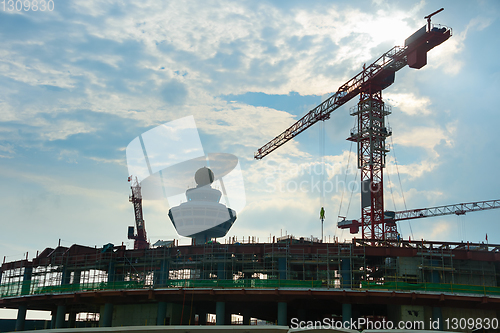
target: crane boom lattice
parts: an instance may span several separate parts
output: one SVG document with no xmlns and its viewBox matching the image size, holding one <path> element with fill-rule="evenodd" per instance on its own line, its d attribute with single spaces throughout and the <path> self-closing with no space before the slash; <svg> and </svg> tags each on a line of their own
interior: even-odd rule
<svg viewBox="0 0 500 333">
<path fill-rule="evenodd" d="M 487 210 L 496 209 L 500 209 L 500 200 L 490 200 L 486 201 L 483 201 L 446 205 L 427 208 L 409 210 L 393 212 L 384 212 L 385 217 L 384 217 L 386 224 L 394 225 L 399 221 L 432 217 L 451 215 L 464 215 L 467 213 Z M 362 225 L 358 220 L 343 220 L 338 222 L 338 227 L 342 229 L 350 229 L 352 233 L 357 233 Z M 368 237 L 363 238 L 368 240 Z"/>
<path fill-rule="evenodd" d="M 395 220 L 399 221 L 420 218 L 429 217 L 449 215 L 465 215 L 466 213 L 500 208 L 500 200 L 491 200 L 487 201 L 474 202 L 466 203 L 462 203 L 450 205 L 439 206 L 430 208 L 416 209 L 412 210 L 400 211 L 395 213 Z"/>
<path fill-rule="evenodd" d="M 329 119 L 332 112 L 355 97 L 369 85 L 370 81 L 376 81 L 375 79 L 382 81 L 387 80 L 387 76 L 391 76 L 395 72 L 407 65 L 406 56 L 409 47 L 402 47 L 396 46 L 385 53 L 369 66 L 341 86 L 337 92 L 320 104 L 275 138 L 263 146 L 255 153 L 254 158 L 260 160 L 319 121 Z"/>
</svg>

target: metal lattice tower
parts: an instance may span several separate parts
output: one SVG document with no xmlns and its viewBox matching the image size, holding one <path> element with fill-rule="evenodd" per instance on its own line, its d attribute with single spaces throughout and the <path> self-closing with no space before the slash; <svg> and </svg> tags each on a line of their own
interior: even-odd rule
<svg viewBox="0 0 500 333">
<path fill-rule="evenodd" d="M 141 187 L 136 177 L 134 184 L 131 187 L 132 194 L 129 198 L 129 201 L 133 203 L 134 207 L 135 218 L 137 234 L 135 236 L 133 232 L 133 227 L 129 228 L 129 239 L 134 239 L 134 249 L 145 249 L 149 248 L 149 244 L 147 240 L 145 225 L 143 216 Z"/>
<path fill-rule="evenodd" d="M 383 169 L 385 165 L 386 152 L 390 151 L 386 148 L 385 139 L 393 133 L 385 126 L 385 117 L 391 113 L 390 108 L 385 105 L 382 99 L 381 89 L 374 92 L 362 92 L 360 95 L 360 100 L 357 106 L 351 110 L 351 115 L 357 117 L 357 125 L 351 132 L 351 136 L 347 139 L 357 143 L 358 168 L 361 170 L 361 206 L 362 210 L 361 223 L 362 238 L 382 240 L 389 239 L 395 239 L 397 235 L 396 225 L 384 223 L 383 177 Z"/>
</svg>

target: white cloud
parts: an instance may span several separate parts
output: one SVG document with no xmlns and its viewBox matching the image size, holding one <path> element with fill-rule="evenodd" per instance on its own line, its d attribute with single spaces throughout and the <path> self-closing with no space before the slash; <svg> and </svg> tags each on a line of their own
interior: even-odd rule
<svg viewBox="0 0 500 333">
<path fill-rule="evenodd" d="M 431 101 L 429 97 L 419 97 L 412 93 L 389 93 L 384 93 L 384 98 L 390 105 L 394 107 L 398 107 L 400 110 L 409 115 L 427 115 L 431 113 L 429 106 L 431 105 Z"/>
<path fill-rule="evenodd" d="M 72 163 L 77 164 L 78 152 L 79 151 L 73 150 L 63 149 L 59 151 L 59 155 L 58 160 L 64 160 L 68 163 Z"/>
<path fill-rule="evenodd" d="M 99 202 L 109 202 L 114 200 L 116 202 L 123 202 L 123 193 L 113 191 L 102 188 L 92 188 L 79 185 L 77 181 L 73 180 L 69 181 L 58 177 L 43 175 L 45 174 L 37 174 L 15 170 L 9 169 L 4 169 L 3 174 L 16 179 L 22 182 L 41 186 L 51 194 L 65 196 L 70 196 L 78 198 L 85 197 Z"/>
<path fill-rule="evenodd" d="M 49 123 L 47 122 L 39 125 L 44 127 L 42 129 L 41 139 L 48 139 L 49 141 L 58 140 L 63 140 L 67 138 L 72 135 L 83 133 L 89 133 L 95 131 L 95 130 L 91 124 L 83 122 L 71 120 L 64 120 L 54 123 Z"/>
<path fill-rule="evenodd" d="M 435 190 L 419 190 L 413 187 L 402 191 L 401 187 L 397 184 L 391 183 L 392 193 L 390 198 L 386 192 L 385 202 L 386 200 L 386 206 L 393 207 L 393 195 L 397 210 L 401 211 L 408 209 L 408 210 L 413 209 L 424 208 L 422 207 L 417 207 L 414 203 L 419 203 L 423 201 L 433 203 L 442 202 L 443 197 L 445 193 Z M 391 187 L 387 186 L 386 188 L 388 189 Z M 397 180 L 392 179 L 393 182 Z"/>
<path fill-rule="evenodd" d="M 119 159 L 111 159 L 95 157 L 89 157 L 89 159 L 94 160 L 94 161 L 108 164 L 110 163 L 122 166 L 126 166 L 125 158 Z"/>
<path fill-rule="evenodd" d="M 423 149 L 425 153 L 418 161 L 407 164 L 401 164 L 401 161 L 396 162 L 394 157 L 390 152 L 386 159 L 386 173 L 395 176 L 397 173 L 405 175 L 408 180 L 414 180 L 434 171 L 443 162 L 440 158 L 440 155 L 437 150 L 437 146 L 443 146 L 449 149 L 454 147 L 456 128 L 456 121 L 444 125 L 444 128 L 434 125 L 425 127 L 421 126 L 415 126 L 407 125 L 405 130 L 392 140 L 394 145 L 400 145 L 406 147 L 403 149 L 410 149 L 414 147 Z"/>
<path fill-rule="evenodd" d="M 452 235 L 454 227 L 452 223 L 446 220 L 442 219 L 433 218 L 428 220 L 429 219 L 423 220 L 419 219 L 412 221 L 414 232 L 414 238 L 412 239 L 419 240 L 423 239 L 426 240 L 431 240 L 440 241 L 449 239 L 455 235 Z"/>
<path fill-rule="evenodd" d="M 426 149 L 430 153 L 432 153 L 433 157 L 438 157 L 439 155 L 434 148 L 439 144 L 443 143 L 449 147 L 453 146 L 453 141 L 452 136 L 454 133 L 454 127 L 449 125 L 448 130 L 437 127 L 412 127 L 408 132 L 402 133 L 395 138 L 393 143 L 408 147 L 418 147 Z"/>
<path fill-rule="evenodd" d="M 70 88 L 74 87 L 75 82 L 66 65 L 56 68 L 50 65 L 46 64 L 35 58 L 14 52 L 10 52 L 4 56 L 0 62 L 0 76 L 6 77 L 16 81 L 25 83 L 33 86 L 46 85 L 56 86 L 62 88 Z"/>
<path fill-rule="evenodd" d="M 332 6 L 322 11 L 308 10 L 298 10 L 285 13 L 270 5 L 259 3 L 258 10 L 249 10 L 244 4 L 231 2 L 202 6 L 197 2 L 161 2 L 151 3 L 140 1 L 126 4 L 112 3 L 123 8 L 124 16 L 110 16 L 103 19 L 100 24 L 81 22 L 91 35 L 116 41 L 136 40 L 144 44 L 149 54 L 155 57 L 157 61 L 146 61 L 142 64 L 147 68 L 156 62 L 167 66 L 170 71 L 181 70 L 186 71 L 191 79 L 204 84 L 218 80 L 205 69 L 218 73 L 230 72 L 234 75 L 252 75 L 254 63 L 271 68 L 277 76 L 282 78 L 281 83 L 268 85 L 265 92 L 286 94 L 290 91 L 296 91 L 302 94 L 319 94 L 333 91 L 349 77 L 335 77 L 318 73 L 314 68 L 323 67 L 334 68 L 346 61 L 352 63 L 348 76 L 361 68 L 362 63 L 372 59 L 371 49 L 383 42 L 399 44 L 417 27 L 410 26 L 408 22 L 422 6 L 422 2 L 405 11 L 390 8 L 374 13 L 366 13 L 348 8 Z M 79 11 L 94 16 L 103 16 L 111 7 L 111 3 L 92 2 L 77 6 Z M 219 93 L 227 94 L 245 91 L 262 91 L 262 84 L 255 84 L 248 80 L 232 86 L 223 85 Z M 237 51 L 240 57 L 233 57 L 240 63 L 234 68 L 226 69 L 225 64 L 205 63 L 205 68 L 198 66 L 201 62 L 215 59 L 216 55 L 233 55 Z M 178 59 L 159 51 L 163 45 L 189 55 L 187 59 Z M 294 40 L 309 38 L 309 46 L 297 50 Z M 332 57 L 323 57 L 325 52 L 331 53 Z M 334 50 L 330 49 L 332 44 L 339 47 Z M 272 39 L 268 39 L 266 34 L 272 34 Z M 353 37 L 352 41 L 344 40 Z M 191 56 L 193 61 L 187 61 Z"/>
<path fill-rule="evenodd" d="M 432 50 L 428 54 L 428 62 L 433 70 L 437 68 L 443 68 L 444 72 L 451 75 L 457 75 L 461 70 L 465 64 L 465 62 L 457 57 L 464 49 L 466 45 L 466 40 L 470 31 L 479 31 L 483 30 L 492 24 L 494 20 L 486 17 L 476 17 L 471 19 L 463 31 L 458 32 L 454 31 L 454 35 L 438 47 Z"/>
<path fill-rule="evenodd" d="M 1 151 L 8 153 L 13 154 L 15 153 L 14 146 L 11 144 L 7 144 L 0 145 L 0 151 Z"/>
<path fill-rule="evenodd" d="M 199 128 L 208 134 L 219 136 L 224 141 L 223 146 L 232 145 L 236 142 L 245 146 L 253 149 L 265 143 L 263 139 L 267 138 L 271 139 L 278 133 L 284 130 L 296 121 L 290 113 L 276 110 L 265 107 L 256 107 L 239 103 L 227 103 L 224 101 L 216 101 L 217 104 L 212 106 L 197 106 L 191 110 L 195 113 L 195 118 Z M 294 147 L 293 144 L 285 148 L 286 152 L 291 153 Z M 206 112 L 216 110 L 218 112 Z M 244 140 L 241 139 L 243 134 Z M 224 125 L 220 125 L 221 121 Z M 196 109 L 201 110 L 196 112 Z"/>
<path fill-rule="evenodd" d="M 396 167 L 395 161 L 393 157 L 388 157 L 386 165 L 386 172 L 392 175 L 397 175 L 397 173 L 406 175 L 409 180 L 413 180 L 421 177 L 426 173 L 433 171 L 439 164 L 438 160 L 431 159 L 423 160 L 417 163 L 413 163 L 405 165 L 399 165 Z"/>
<path fill-rule="evenodd" d="M 426 239 L 435 240 L 448 239 L 452 226 L 451 224 L 445 221 L 441 221 L 440 223 L 434 223 L 434 225 L 431 230 L 430 235 L 426 235 Z"/>
<path fill-rule="evenodd" d="M 251 91 L 264 91 L 269 94 L 297 91 L 302 94 L 320 94 L 333 91 L 360 68 L 362 63 L 371 59 L 370 50 L 383 42 L 395 43 L 415 29 L 407 22 L 423 4 L 418 2 L 409 12 L 387 8 L 375 14 L 332 5 L 324 11 L 295 10 L 285 14 L 269 4 L 258 4 L 258 10 L 249 10 L 244 4 L 232 2 L 202 6 L 197 2 L 155 2 L 133 1 L 129 3 L 91 1 L 72 4 L 77 12 L 95 17 L 102 17 L 100 21 L 75 21 L 83 26 L 88 34 L 121 43 L 133 41 L 143 45 L 148 56 L 137 60 L 137 65 L 153 73 L 148 77 L 157 89 L 176 76 L 175 71 L 186 72 L 187 76 L 177 77 L 187 89 L 188 96 L 182 109 L 171 108 L 155 94 L 143 97 L 144 83 L 124 78 L 120 80 L 135 93 L 110 91 L 107 77 L 96 71 L 89 71 L 79 67 L 78 62 L 84 59 L 103 63 L 120 70 L 125 66 L 122 55 L 98 52 L 92 49 L 76 52 L 70 47 L 68 51 L 70 61 L 56 66 L 31 59 L 14 51 L 5 54 L 3 75 L 31 85 L 45 84 L 70 89 L 85 78 L 90 84 L 84 89 L 84 96 L 66 97 L 60 101 L 64 104 L 64 113 L 85 109 L 136 119 L 142 126 L 150 126 L 191 113 L 199 120 L 200 128 L 210 134 L 219 135 L 223 129 L 221 146 L 225 147 L 238 139 L 246 147 L 260 147 L 263 139 L 272 138 L 295 121 L 289 113 L 265 108 L 258 108 L 237 104 L 228 105 L 213 98 L 214 93 L 235 94 Z M 68 121 L 42 131 L 41 138 L 49 140 L 64 139 L 75 133 L 90 133 L 94 129 L 82 123 Z M 8 113 L 17 120 L 33 124 L 33 113 L 59 113 L 63 110 L 38 105 L 26 108 L 22 113 Z M 217 54 L 230 54 L 239 53 L 237 66 L 228 69 L 225 62 L 218 64 L 213 62 Z M 338 69 L 347 61 L 354 66 L 339 77 L 317 72 L 316 68 Z M 277 152 L 300 156 L 297 145 L 292 141 Z M 253 64 L 266 65 L 275 73 L 254 74 Z M 309 37 L 309 45 L 297 50 L 295 41 Z M 106 15 L 115 5 L 124 9 L 120 15 Z M 237 78 L 234 84 L 228 84 L 224 72 Z M 400 107 L 411 111 L 419 106 L 402 103 Z M 163 44 L 175 50 L 175 54 L 161 51 Z M 415 103 L 427 105 L 425 100 L 414 98 Z M 74 39 L 85 41 L 83 32 Z M 219 122 L 224 121 L 229 126 L 220 127 Z M 324 53 L 332 53 L 331 57 L 325 57 Z M 158 71 L 160 66 L 166 67 L 164 71 Z M 269 41 L 266 34 L 273 34 Z M 277 52 L 269 52 L 274 47 Z"/>
</svg>

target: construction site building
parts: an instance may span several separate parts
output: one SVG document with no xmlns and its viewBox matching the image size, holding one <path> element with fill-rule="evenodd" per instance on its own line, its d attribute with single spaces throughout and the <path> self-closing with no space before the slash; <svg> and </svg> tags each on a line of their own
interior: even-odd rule
<svg viewBox="0 0 500 333">
<path fill-rule="evenodd" d="M 422 321 L 428 330 L 431 321 L 440 319 L 440 325 L 446 325 L 446 318 L 497 318 L 500 310 L 500 245 L 467 243 L 418 241 L 379 242 L 374 246 L 371 241 L 354 239 L 347 243 L 324 243 L 311 239 L 286 236 L 269 243 L 242 243 L 175 246 L 175 242 L 155 248 L 127 250 L 124 246 L 108 245 L 98 248 L 75 245 L 68 247 L 47 248 L 34 258 L 3 263 L 0 272 L 0 307 L 18 310 L 16 330 L 24 330 L 27 309 L 51 311 L 53 321 L 45 324 L 45 328 L 57 328 L 83 326 L 196 325 L 254 324 L 258 321 L 288 326 L 293 318 L 300 320 L 346 320 L 362 318 L 378 321 Z"/>
</svg>

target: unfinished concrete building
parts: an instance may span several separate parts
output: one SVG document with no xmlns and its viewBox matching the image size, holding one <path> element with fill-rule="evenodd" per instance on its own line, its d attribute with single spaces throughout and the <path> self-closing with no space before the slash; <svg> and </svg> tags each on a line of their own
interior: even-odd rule
<svg viewBox="0 0 500 333">
<path fill-rule="evenodd" d="M 44 310 L 52 312 L 51 328 L 82 326 L 192 325 L 219 324 L 249 324 L 258 320 L 289 326 L 292 319 L 307 320 L 366 318 L 377 321 L 422 320 L 428 327 L 429 321 L 439 319 L 442 325 L 447 318 L 497 318 L 500 307 L 500 245 L 419 241 L 421 242 L 380 243 L 375 246 L 362 240 L 354 240 L 350 243 L 322 243 L 286 236 L 273 243 L 257 243 L 211 244 L 187 246 L 167 246 L 137 250 L 128 250 L 123 246 L 107 245 L 99 249 L 77 245 L 45 249 L 34 258 L 4 263 L 1 267 L 0 307 L 18 309 L 16 329 L 23 330 L 27 310 Z"/>
</svg>

